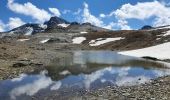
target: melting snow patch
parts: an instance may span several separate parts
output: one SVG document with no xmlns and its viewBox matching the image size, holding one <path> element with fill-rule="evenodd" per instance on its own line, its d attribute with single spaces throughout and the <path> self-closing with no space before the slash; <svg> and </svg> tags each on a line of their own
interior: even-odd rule
<svg viewBox="0 0 170 100">
<path fill-rule="evenodd" d="M 162 38 L 158 38 L 155 40 L 160 40 Z"/>
<path fill-rule="evenodd" d="M 84 34 L 85 34 L 89 32 L 84 31 L 79 33 Z"/>
<path fill-rule="evenodd" d="M 18 39 L 17 41 L 23 42 L 31 39 Z"/>
<path fill-rule="evenodd" d="M 170 42 L 166 42 L 168 43 L 165 43 L 158 45 L 146 48 L 134 50 L 119 52 L 119 54 L 120 54 L 132 56 L 138 57 L 142 57 L 146 56 L 153 57 L 160 59 L 170 59 L 170 55 L 169 57 L 170 53 Z"/>
<path fill-rule="evenodd" d="M 69 26 L 71 24 L 67 24 L 63 23 L 62 24 L 58 24 L 58 26 L 65 27 L 65 28 Z"/>
<path fill-rule="evenodd" d="M 99 38 L 95 40 L 91 40 L 89 43 L 90 46 L 98 46 L 102 44 L 104 44 L 110 42 L 117 41 L 118 40 L 125 39 L 121 37 L 117 37 L 115 38 Z"/>
<path fill-rule="evenodd" d="M 47 39 L 40 41 L 40 43 L 45 43 L 49 41 L 51 39 Z"/>
<path fill-rule="evenodd" d="M 25 35 L 32 35 L 33 29 L 32 27 L 26 27 L 26 31 Z"/>
<path fill-rule="evenodd" d="M 47 25 L 41 24 L 39 24 L 39 28 L 40 27 L 44 29 L 48 28 L 47 27 Z"/>
<path fill-rule="evenodd" d="M 73 42 L 73 44 L 80 44 L 87 39 L 84 37 L 76 37 L 72 40 Z"/>
<path fill-rule="evenodd" d="M 162 36 L 166 36 L 170 35 L 170 31 L 169 31 L 165 32 L 166 33 Z"/>
</svg>

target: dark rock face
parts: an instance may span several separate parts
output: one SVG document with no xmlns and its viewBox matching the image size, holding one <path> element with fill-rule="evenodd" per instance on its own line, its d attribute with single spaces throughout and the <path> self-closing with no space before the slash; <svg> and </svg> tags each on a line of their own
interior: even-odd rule
<svg viewBox="0 0 170 100">
<path fill-rule="evenodd" d="M 154 57 L 145 56 L 143 57 L 142 58 L 150 60 L 154 60 L 155 61 L 160 60 Z"/>
<path fill-rule="evenodd" d="M 66 32 L 66 29 L 63 27 L 58 26 L 58 24 L 64 24 L 62 23 L 69 24 L 71 23 L 61 18 L 57 17 L 51 17 L 49 21 L 48 21 L 43 24 L 47 25 L 47 30 L 46 28 L 45 32 Z"/>
<path fill-rule="evenodd" d="M 73 22 L 69 25 L 81 25 L 77 22 Z"/>
<path fill-rule="evenodd" d="M 87 22 L 86 23 L 82 23 L 82 25 L 93 25 L 91 23 Z"/>
<path fill-rule="evenodd" d="M 50 27 L 57 26 L 55 25 L 66 23 L 64 24 L 69 24 L 71 23 L 61 18 L 54 16 L 56 17 L 51 17 L 49 21 L 45 22 L 44 24 L 48 26 L 48 28 Z"/>
<path fill-rule="evenodd" d="M 15 68 L 27 66 L 27 64 L 21 63 L 19 62 L 12 65 L 14 66 L 11 66 Z"/>
<path fill-rule="evenodd" d="M 142 27 L 141 30 L 148 30 L 153 28 L 153 27 L 149 25 L 146 25 Z"/>
</svg>

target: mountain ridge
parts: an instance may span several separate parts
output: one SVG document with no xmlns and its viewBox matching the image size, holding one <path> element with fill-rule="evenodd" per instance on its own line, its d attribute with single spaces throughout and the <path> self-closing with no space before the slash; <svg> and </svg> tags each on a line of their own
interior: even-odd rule
<svg viewBox="0 0 170 100">
<path fill-rule="evenodd" d="M 76 22 L 70 22 L 62 18 L 54 16 L 55 17 L 52 17 L 47 21 L 42 24 L 34 23 L 27 23 L 11 30 L 6 32 L 6 33 L 17 34 L 21 34 L 32 35 L 34 34 L 43 32 L 48 33 L 60 33 L 79 32 L 85 31 L 88 32 L 105 31 L 109 31 L 110 30 L 106 29 L 92 25 L 93 24 L 86 22 L 88 23 L 81 23 L 83 24 Z"/>
</svg>

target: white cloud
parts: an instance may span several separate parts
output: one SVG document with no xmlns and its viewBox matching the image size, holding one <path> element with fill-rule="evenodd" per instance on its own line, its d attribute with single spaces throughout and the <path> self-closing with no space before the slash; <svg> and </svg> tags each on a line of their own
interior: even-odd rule
<svg viewBox="0 0 170 100">
<path fill-rule="evenodd" d="M 166 25 L 170 25 L 170 17 L 163 16 L 165 17 L 161 16 L 163 17 L 155 18 L 155 21 L 153 23 L 154 26 L 161 26 Z"/>
<path fill-rule="evenodd" d="M 20 26 L 26 23 L 24 22 L 19 18 L 17 17 L 12 18 L 11 16 L 9 19 L 9 21 L 7 25 L 8 29 L 12 29 Z"/>
<path fill-rule="evenodd" d="M 52 88 L 49 89 L 53 90 L 57 90 L 61 87 L 62 83 L 61 81 L 57 81 L 58 82 L 54 82 L 56 83 L 50 87 Z"/>
<path fill-rule="evenodd" d="M 5 30 L 5 25 L 0 19 L 0 32 L 4 32 Z"/>
<path fill-rule="evenodd" d="M 107 25 L 99 18 L 95 17 L 97 16 L 92 15 L 90 11 L 89 12 L 88 4 L 86 3 L 84 3 L 84 7 L 82 17 L 82 22 L 85 23 L 83 22 L 88 22 L 94 25 L 108 29 L 112 29 L 113 27 L 114 26 L 116 25 L 112 22 Z M 77 13 L 78 15 L 81 11 L 81 9 L 77 11 Z"/>
<path fill-rule="evenodd" d="M 21 74 L 19 77 L 11 79 L 12 82 L 19 82 L 23 80 L 27 75 L 25 74 Z"/>
<path fill-rule="evenodd" d="M 82 22 L 89 22 L 94 25 L 99 26 L 103 26 L 103 22 L 93 15 L 91 14 L 88 8 L 88 4 L 86 3 L 84 3 L 84 8 L 83 13 L 82 17 L 83 16 Z"/>
<path fill-rule="evenodd" d="M 131 27 L 129 26 L 127 21 L 125 20 L 118 20 L 117 26 L 119 27 L 123 30 L 131 30 Z"/>
<path fill-rule="evenodd" d="M 103 14 L 98 15 L 102 18 L 107 17 L 105 16 L 107 15 Z"/>
<path fill-rule="evenodd" d="M 47 76 L 41 75 L 43 76 L 39 76 L 38 79 L 31 83 L 30 83 L 23 85 L 20 86 L 13 89 L 10 93 L 11 100 L 12 99 L 16 99 L 16 97 L 22 95 L 23 94 L 27 94 L 25 95 L 31 96 L 35 94 L 42 89 L 44 89 L 51 85 L 52 83 L 52 82 L 51 78 L 45 77 Z"/>
<path fill-rule="evenodd" d="M 15 3 L 14 0 L 8 0 L 8 8 L 12 11 L 17 13 L 22 14 L 29 16 L 30 16 L 34 19 L 35 19 L 39 22 L 43 22 L 49 19 L 51 16 L 48 12 L 43 9 L 40 9 L 36 7 L 36 6 L 29 2 L 23 4 Z"/>
<path fill-rule="evenodd" d="M 103 26 L 103 28 L 109 29 L 113 29 L 113 27 L 117 25 L 116 23 L 112 22 L 107 25 Z"/>
<path fill-rule="evenodd" d="M 75 15 L 79 15 L 81 13 L 82 9 L 79 8 L 76 12 L 72 13 Z"/>
<path fill-rule="evenodd" d="M 130 26 L 126 25 L 129 23 L 125 20 L 118 20 L 117 24 L 116 22 L 110 22 L 109 24 L 105 24 L 102 20 L 104 18 L 108 18 L 109 16 L 110 15 L 100 14 L 99 16 L 100 18 L 95 17 L 97 16 L 92 15 L 90 11 L 89 12 L 88 4 L 86 3 L 84 3 L 84 7 L 82 17 L 82 22 L 89 22 L 94 25 L 108 29 L 114 29 L 112 28 L 116 27 L 127 30 L 131 29 Z M 80 10 L 79 14 L 81 12 Z"/>
<path fill-rule="evenodd" d="M 59 17 L 61 15 L 60 11 L 56 8 L 49 8 L 49 11 L 55 16 Z"/>
<path fill-rule="evenodd" d="M 67 10 L 65 10 L 61 13 L 66 14 L 71 12 L 71 11 L 66 9 Z"/>
<path fill-rule="evenodd" d="M 84 80 L 83 81 L 86 89 L 88 90 L 93 82 L 94 82 L 99 79 L 103 76 L 105 72 L 111 72 L 112 70 L 112 68 L 110 67 L 106 68 L 105 68 L 101 70 L 99 70 L 90 74 L 86 75 L 84 75 Z"/>
<path fill-rule="evenodd" d="M 170 7 L 168 7 L 161 3 L 157 1 L 152 1 L 154 2 L 140 2 L 135 5 L 132 5 L 128 3 L 129 4 L 125 4 L 119 9 L 117 9 L 117 10 L 110 13 L 110 16 L 115 15 L 116 15 L 116 16 L 119 20 L 123 20 L 123 21 L 127 19 L 135 19 L 144 20 L 152 17 L 156 17 L 155 22 L 153 24 L 154 26 L 158 26 L 170 24 Z"/>
</svg>

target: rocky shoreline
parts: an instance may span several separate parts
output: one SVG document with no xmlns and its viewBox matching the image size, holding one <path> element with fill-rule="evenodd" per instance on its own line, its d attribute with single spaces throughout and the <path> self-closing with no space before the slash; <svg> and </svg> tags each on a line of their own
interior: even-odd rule
<svg viewBox="0 0 170 100">
<path fill-rule="evenodd" d="M 152 81 L 152 82 L 140 85 L 134 86 L 129 86 L 123 87 L 125 86 L 119 87 L 110 87 L 110 86 L 93 91 L 88 92 L 81 96 L 73 97 L 72 100 L 78 99 L 87 100 L 120 100 L 169 100 L 170 98 L 170 76 L 164 76 L 166 77 L 161 77 L 157 79 L 153 80 Z"/>
</svg>

